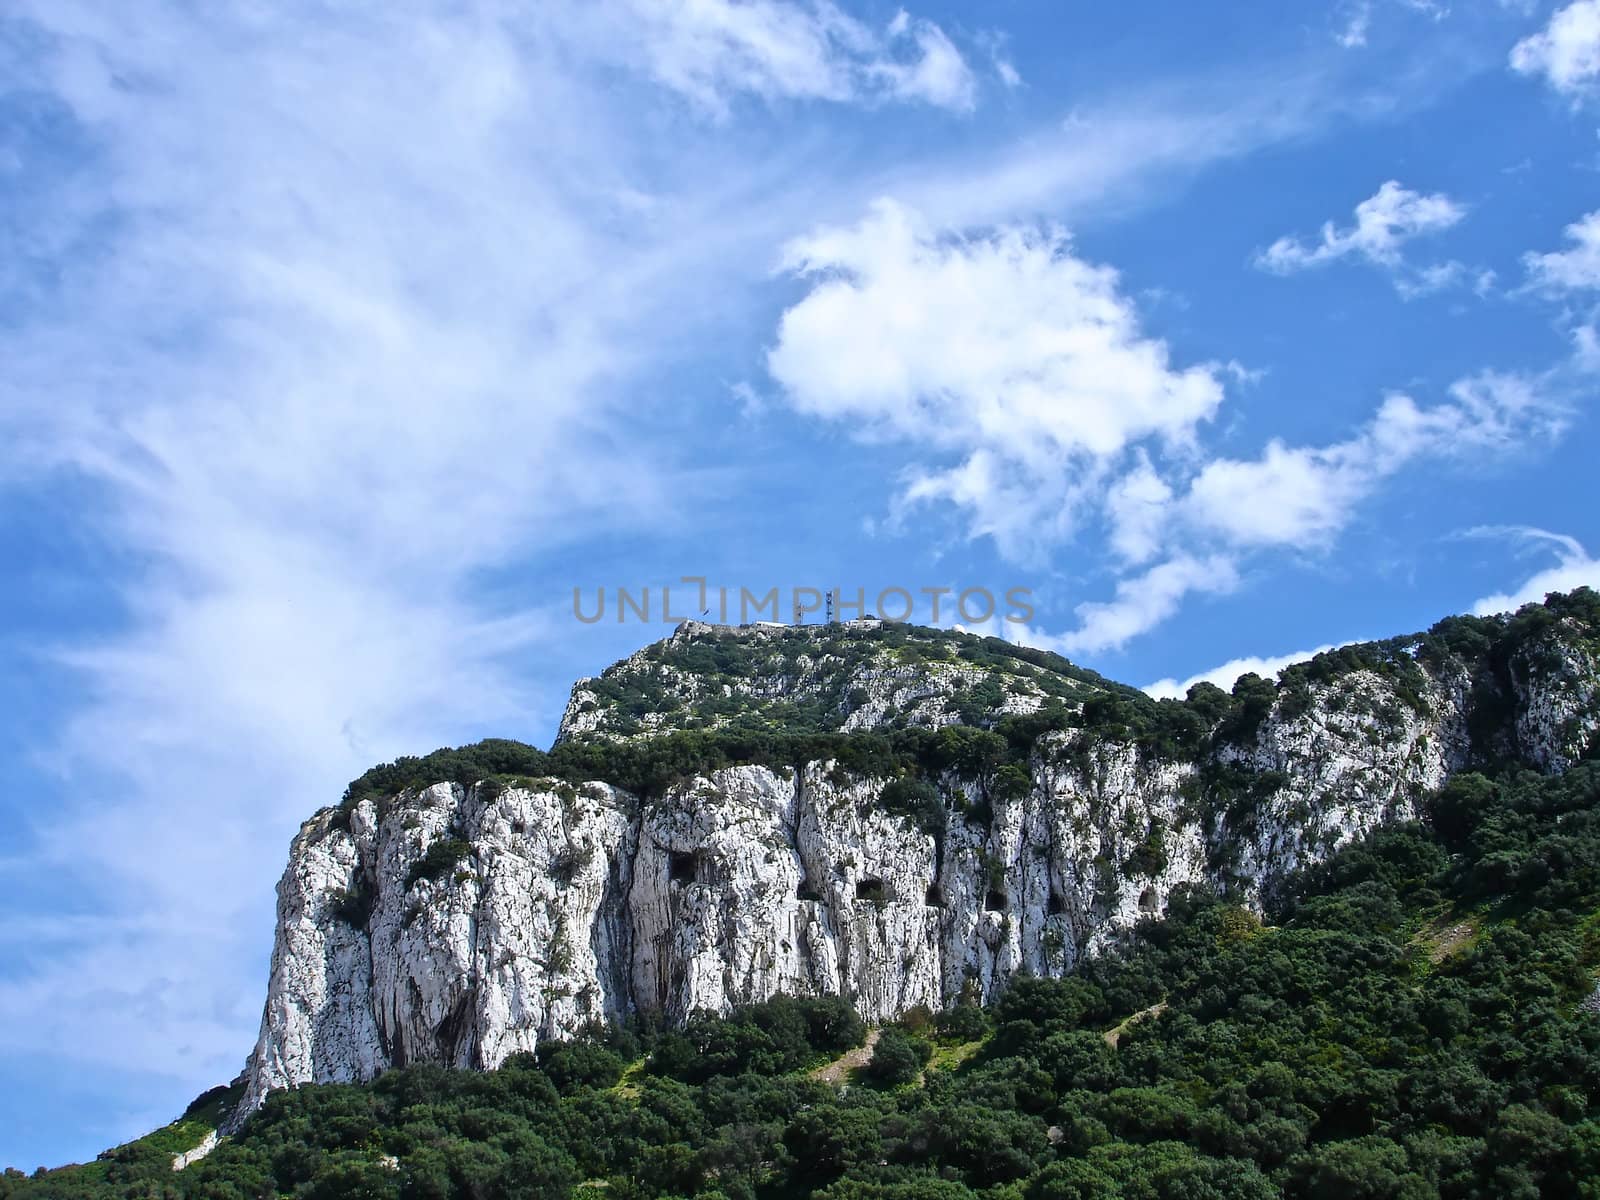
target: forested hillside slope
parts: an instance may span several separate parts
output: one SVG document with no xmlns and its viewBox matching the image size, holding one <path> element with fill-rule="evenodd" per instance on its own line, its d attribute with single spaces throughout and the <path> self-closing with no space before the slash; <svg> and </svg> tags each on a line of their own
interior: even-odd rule
<svg viewBox="0 0 1600 1200">
<path fill-rule="evenodd" d="M 863 1039 L 865 1028 L 842 1001 L 779 999 L 673 1030 L 643 1019 L 512 1056 L 493 1073 L 410 1065 L 362 1085 L 313 1085 L 273 1094 L 235 1137 L 178 1174 L 159 1135 L 80 1168 L 0 1182 L 0 1196 L 385 1197 L 824 1197 L 834 1200 L 1113 1197 L 1592 1197 L 1600 1167 L 1600 1021 L 1592 998 L 1600 951 L 1600 767 L 1586 762 L 1555 778 L 1517 769 L 1459 776 L 1425 800 L 1422 822 L 1382 828 L 1293 878 L 1267 914 L 1188 888 L 1171 897 L 1164 919 L 1141 921 L 1131 942 L 1088 961 L 1068 980 L 1017 979 L 993 1006 L 910 1012 L 879 1036 L 869 1062 L 840 1085 L 817 1079 L 814 1069 Z"/>
<path fill-rule="evenodd" d="M 1600 763 L 1600 596 L 1582 590 L 1504 618 L 1451 618 L 1424 635 L 1344 649 L 1283 673 L 1161 704 L 1054 658 L 963 635 L 887 625 L 756 631 L 689 627 L 579 687 L 553 751 L 497 741 L 375 768 L 300 830 L 279 893 L 279 934 L 260 1042 L 236 1085 L 203 1096 L 183 1121 L 86 1166 L 0 1184 L 0 1195 L 909 1197 L 1583 1195 L 1600 1166 L 1600 1126 L 1589 1111 L 1600 1080 Z M 209 1149 L 175 1173 L 174 1154 Z"/>
</svg>

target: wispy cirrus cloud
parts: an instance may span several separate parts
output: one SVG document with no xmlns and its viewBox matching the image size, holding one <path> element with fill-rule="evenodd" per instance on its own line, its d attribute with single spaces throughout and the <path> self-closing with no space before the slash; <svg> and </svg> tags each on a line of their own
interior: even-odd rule
<svg viewBox="0 0 1600 1200">
<path fill-rule="evenodd" d="M 41 1 L 16 10 L 0 35 L 7 98 L 48 114 L 47 138 L 8 142 L 13 187 L 0 285 L 18 318 L 1 327 L 0 427 L 13 449 L 0 478 L 15 503 L 69 478 L 93 501 L 72 519 L 115 554 L 99 581 L 120 607 L 107 632 L 50 648 L 76 699 L 48 757 L 70 800 L 30 815 L 29 854 L 0 864 L 9 884 L 107 918 L 64 924 L 50 946 L 0 975 L 0 1057 L 48 1042 L 74 1061 L 139 1074 L 139 1106 L 114 1133 L 82 1132 L 81 1153 L 170 1117 L 169 1107 L 235 1070 L 258 1018 L 272 884 L 293 825 L 372 761 L 529 722 L 541 679 L 526 667 L 550 647 L 547 613 L 485 600 L 479 578 L 606 533 L 657 529 L 696 498 L 695 476 L 651 438 L 656 411 L 629 392 L 639 373 L 676 354 L 698 318 L 764 278 L 774 245 L 803 226 L 823 190 L 795 187 L 809 173 L 723 138 L 740 98 L 874 109 L 901 102 L 961 112 L 973 94 L 962 49 L 916 15 L 778 46 L 717 4 L 695 9 L 713 28 L 638 44 L 630 5 L 425 4 L 402 20 L 381 4 L 124 9 L 79 0 Z M 1051 129 L 982 160 L 907 165 L 921 195 L 981 215 L 1052 203 L 1082 205 L 1315 126 L 1320 111 L 1218 103 L 1101 111 L 1092 139 Z M 1168 368 L 1101 267 L 1051 265 L 1050 233 L 1010 248 L 1100 328 L 1114 359 L 1205 408 L 1208 368 Z M 687 98 L 665 157 L 656 126 L 638 119 L 664 92 Z M 831 21 L 826 6 L 769 4 L 755 14 L 774 23 Z M 870 186 L 849 175 L 831 179 L 825 203 L 851 206 Z M 1102 413 L 1102 434 L 1061 432 L 1065 441 L 1114 437 L 1118 414 Z M 136 929 L 109 918 L 140 911 Z"/>
<path fill-rule="evenodd" d="M 1375 194 L 1356 205 L 1353 223 L 1344 229 L 1325 221 L 1317 239 L 1309 242 L 1294 236 L 1282 236 L 1254 257 L 1256 267 L 1274 274 L 1288 275 L 1353 257 L 1386 271 L 1403 298 L 1414 298 L 1470 281 L 1480 293 L 1493 284 L 1493 272 L 1474 270 L 1454 260 L 1418 267 L 1406 261 L 1402 248 L 1411 240 L 1450 229 L 1466 217 L 1466 208 L 1443 193 L 1424 194 L 1404 187 L 1396 180 L 1384 182 Z"/>
<path fill-rule="evenodd" d="M 63 776 L 61 804 L 27 814 L 29 854 L 2 864 L 10 892 L 108 919 L 79 923 L 0 974 L 0 1058 L 51 1045 L 74 1060 L 143 1073 L 145 1100 L 124 1135 L 236 1070 L 258 1018 L 272 885 L 292 828 L 369 762 L 525 723 L 551 700 L 515 661 L 549 646 L 545 611 L 483 599 L 477 577 L 606 531 L 655 529 L 697 493 L 693 476 L 648 440 L 652 419 L 620 387 L 700 307 L 736 213 L 712 229 L 667 196 L 674 182 L 639 167 L 639 137 L 553 34 L 519 6 L 423 6 L 402 20 L 383 5 L 131 8 L 53 0 L 11 11 L 0 44 L 7 101 L 46 114 L 20 142 L 1 307 L 0 435 L 15 449 L 0 465 L 9 503 L 70 480 L 85 500 L 71 515 L 80 533 L 114 549 L 101 580 L 120 610 L 101 633 L 39 650 L 76 692 L 57 744 L 38 751 Z M 146 914 L 136 929 L 109 918 L 126 911 Z"/>
<path fill-rule="evenodd" d="M 1373 22 L 1374 12 L 1374 0 L 1354 0 L 1336 7 L 1335 17 L 1340 21 L 1333 37 L 1337 44 L 1346 49 L 1358 49 L 1367 45 Z M 1433 0 L 1398 0 L 1397 8 L 1402 8 L 1425 15 L 1435 21 L 1442 21 L 1448 14 L 1448 7 Z"/>
<path fill-rule="evenodd" d="M 1508 538 L 1516 542 L 1529 554 L 1553 554 L 1557 562 L 1536 572 L 1511 591 L 1482 597 L 1473 604 L 1472 611 L 1480 616 L 1514 611 L 1526 604 L 1542 602 L 1549 593 L 1570 591 L 1579 587 L 1600 588 L 1600 558 L 1592 557 L 1576 538 L 1529 526 L 1492 526 L 1469 530 L 1469 536 Z"/>
<path fill-rule="evenodd" d="M 961 52 L 939 25 L 901 10 L 883 27 L 873 27 L 826 0 L 703 0 L 690 4 L 664 4 L 651 0 L 609 0 L 577 14 L 594 35 L 589 48 L 596 54 L 619 58 L 644 70 L 651 78 L 718 116 L 726 116 L 734 99 L 743 94 L 768 101 L 889 102 L 922 104 L 958 112 L 969 112 L 976 106 L 979 80 Z"/>
</svg>

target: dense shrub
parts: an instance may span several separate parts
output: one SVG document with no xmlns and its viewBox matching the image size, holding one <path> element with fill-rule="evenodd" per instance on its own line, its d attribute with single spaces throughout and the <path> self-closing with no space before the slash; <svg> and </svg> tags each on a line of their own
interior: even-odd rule
<svg viewBox="0 0 1600 1200">
<path fill-rule="evenodd" d="M 932 1047 L 925 1041 L 894 1027 L 883 1030 L 863 1071 L 865 1078 L 879 1086 L 892 1088 L 915 1080 L 932 1055 Z"/>
<path fill-rule="evenodd" d="M 1016 977 L 987 1010 L 964 1004 L 933 1018 L 939 1057 L 904 1029 L 885 1029 L 864 1073 L 891 1086 L 835 1088 L 810 1072 L 862 1042 L 865 1030 L 845 1001 L 780 998 L 721 1017 L 697 1014 L 679 1031 L 645 1020 L 515 1055 L 493 1073 L 412 1064 L 363 1085 L 317 1084 L 277 1093 L 211 1156 L 175 1175 L 170 1158 L 212 1124 L 231 1093 L 207 1092 L 180 1122 L 85 1165 L 34 1177 L 0 1175 L 0 1198 L 251 1197 L 724 1197 L 728 1200 L 1156 1197 L 1585 1197 L 1600 1170 L 1600 1017 L 1586 1009 L 1600 962 L 1600 762 L 1586 761 L 1553 778 L 1492 761 L 1489 729 L 1482 771 L 1459 776 L 1422 803 L 1422 821 L 1379 829 L 1291 879 L 1262 920 L 1232 900 L 1192 887 L 1167 896 L 1166 914 L 1062 980 Z M 726 739 L 655 744 L 618 768 L 658 780 L 692 763 L 694 754 L 834 751 L 888 781 L 958 770 L 988 788 L 1002 767 L 1025 764 L 1028 739 L 1015 727 L 846 739 L 727 730 Z M 1407 643 L 1313 663 L 1290 683 L 1311 690 L 1355 666 L 1399 680 L 1441 654 L 1477 655 L 1491 691 L 1505 672 L 1535 670 L 1545 637 L 1600 629 L 1600 597 L 1580 592 L 1510 618 L 1459 618 Z M 1234 697 L 1200 686 L 1176 710 L 1247 740 L 1266 691 L 1250 681 Z M 1202 776 L 1199 802 L 1245 821 L 1266 784 L 1220 770 Z M 1095 718 L 1139 736 L 1187 736 L 1165 710 L 1132 700 L 1098 707 Z M 459 867 L 462 844 L 443 837 L 424 859 L 440 874 Z M 458 784 L 488 761 L 531 763 L 505 748 L 458 760 Z M 415 786 L 399 769 L 375 787 Z M 591 749 L 561 749 L 586 771 Z M 1063 720 L 1061 709 L 1028 728 Z"/>
</svg>

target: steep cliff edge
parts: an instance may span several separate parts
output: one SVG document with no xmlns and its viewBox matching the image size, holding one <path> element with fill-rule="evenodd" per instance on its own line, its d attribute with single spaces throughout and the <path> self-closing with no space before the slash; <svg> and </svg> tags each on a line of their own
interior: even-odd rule
<svg viewBox="0 0 1600 1200">
<path fill-rule="evenodd" d="M 654 1010 L 671 1017 L 799 992 L 838 992 L 873 1020 L 966 994 L 988 999 L 1017 971 L 1061 975 L 1189 884 L 1259 898 L 1289 871 L 1383 822 L 1416 817 L 1419 797 L 1465 765 L 1510 758 L 1552 772 L 1595 750 L 1600 719 L 1600 597 L 1582 591 L 1503 619 L 1453 618 L 1424 635 L 1338 651 L 1287 671 L 1276 684 L 1247 676 L 1229 696 L 1210 686 L 1161 704 L 1051 656 L 965 635 L 869 622 L 803 629 L 686 627 L 575 689 L 556 748 L 548 754 L 502 742 L 377 768 L 299 830 L 281 883 L 269 991 L 240 1116 L 273 1089 L 310 1081 L 360 1080 L 414 1060 L 482 1068 L 595 1020 Z"/>
</svg>

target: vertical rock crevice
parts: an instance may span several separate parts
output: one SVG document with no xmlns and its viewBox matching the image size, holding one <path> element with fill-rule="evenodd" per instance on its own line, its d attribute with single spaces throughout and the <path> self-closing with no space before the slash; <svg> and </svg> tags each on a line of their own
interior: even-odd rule
<svg viewBox="0 0 1600 1200">
<path fill-rule="evenodd" d="M 950 773 L 936 779 L 944 820 L 937 835 L 880 803 L 887 780 L 856 776 L 825 760 L 790 769 L 736 765 L 681 782 L 646 803 L 608 784 L 532 780 L 472 787 L 443 783 L 318 814 L 299 828 L 280 884 L 269 988 L 240 1117 L 272 1089 L 306 1082 L 366 1080 L 388 1067 L 419 1061 L 487 1067 L 595 1021 L 654 1011 L 669 1019 L 758 1001 L 781 992 L 843 994 L 872 1022 L 963 998 L 992 999 L 1017 971 L 1059 976 L 1164 909 L 1176 889 L 1193 885 L 1260 902 L 1294 870 L 1385 822 L 1417 816 L 1417 800 L 1474 759 L 1509 747 L 1538 770 L 1561 771 L 1592 744 L 1600 723 L 1600 665 L 1593 650 L 1549 637 L 1498 667 L 1446 665 L 1414 696 L 1377 671 L 1349 670 L 1195 758 L 1164 756 L 1131 740 L 1067 731 L 1041 736 L 1027 765 L 1032 784 L 1002 794 Z"/>
</svg>

